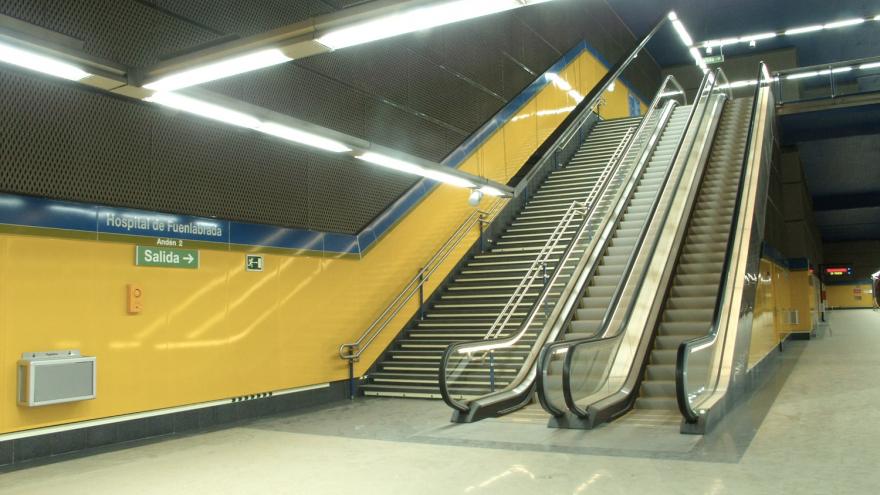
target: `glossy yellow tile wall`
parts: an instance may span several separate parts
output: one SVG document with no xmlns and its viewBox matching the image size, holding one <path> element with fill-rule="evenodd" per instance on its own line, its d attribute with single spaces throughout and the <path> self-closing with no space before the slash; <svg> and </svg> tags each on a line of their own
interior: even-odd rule
<svg viewBox="0 0 880 495">
<path fill-rule="evenodd" d="M 777 344 L 791 333 L 813 331 L 817 322 L 818 294 L 818 281 L 814 275 L 804 269 L 791 271 L 767 259 L 762 259 L 760 263 L 760 272 L 752 325 L 749 358 L 749 367 L 753 366 L 774 349 Z M 793 310 L 799 311 L 799 323 L 790 324 L 786 313 Z"/>
<path fill-rule="evenodd" d="M 0 392 L 7 400 L 0 402 L 0 433 L 176 406 L 346 379 L 347 367 L 336 353 L 340 343 L 352 341 L 372 322 L 435 251 L 473 210 L 466 203 L 468 191 L 441 185 L 431 193 L 370 249 L 363 258 L 265 253 L 265 272 L 245 272 L 243 252 L 202 249 L 199 270 L 134 267 L 134 246 L 130 244 L 10 234 L 0 234 Z M 547 135 L 563 120 L 575 103 L 567 93 L 551 83 L 527 103 L 519 113 L 476 150 L 460 168 L 504 182 L 514 175 Z M 16 362 L 22 352 L 74 348 L 98 357 L 98 398 L 92 401 L 28 409 L 15 405 Z M 590 53 L 584 52 L 559 74 L 584 95 L 606 71 Z M 356 373 L 363 374 L 417 309 L 414 300 L 398 315 L 358 362 Z M 478 234 L 475 229 L 430 280 L 426 292 L 430 293 L 452 269 Z M 620 83 L 602 112 L 604 117 L 628 115 L 628 89 Z M 142 285 L 145 295 L 143 314 L 126 314 L 126 287 L 130 282 Z"/>
<path fill-rule="evenodd" d="M 872 295 L 872 288 L 871 284 L 847 284 L 843 285 L 825 285 L 828 308 L 873 308 Z"/>
<path fill-rule="evenodd" d="M 808 270 L 794 270 L 790 272 L 790 304 L 789 309 L 798 312 L 798 323 L 788 324 L 785 331 L 792 333 L 797 332 L 811 332 L 814 328 L 815 316 L 811 308 L 815 306 L 811 302 L 815 295 L 815 278 Z"/>
<path fill-rule="evenodd" d="M 773 288 L 779 285 L 774 275 L 775 264 L 768 260 L 760 259 L 760 273 L 757 287 L 750 342 L 749 363 L 750 368 L 756 364 L 774 348 L 778 342 L 776 327 L 777 291 Z"/>
</svg>

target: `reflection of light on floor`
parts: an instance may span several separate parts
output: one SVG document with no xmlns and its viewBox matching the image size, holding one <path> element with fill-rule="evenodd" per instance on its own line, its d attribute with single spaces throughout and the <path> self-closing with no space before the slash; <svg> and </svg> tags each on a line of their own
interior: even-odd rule
<svg viewBox="0 0 880 495">
<path fill-rule="evenodd" d="M 535 480 L 535 476 L 523 466 L 519 465 L 515 465 L 501 473 L 490 478 L 477 485 L 472 485 L 466 488 L 465 487 L 465 492 L 470 492 L 479 488 L 485 488 L 502 479 L 514 474 L 526 474 L 531 480 Z"/>
<path fill-rule="evenodd" d="M 588 480 L 584 482 L 575 489 L 574 494 L 584 493 L 589 487 L 591 485 L 600 479 L 602 475 L 600 473 L 596 473 Z"/>
</svg>

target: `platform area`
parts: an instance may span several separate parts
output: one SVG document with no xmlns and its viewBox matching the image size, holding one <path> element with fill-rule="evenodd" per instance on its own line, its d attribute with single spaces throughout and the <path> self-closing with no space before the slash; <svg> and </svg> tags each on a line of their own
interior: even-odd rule
<svg viewBox="0 0 880 495">
<path fill-rule="evenodd" d="M 83 456 L 60 458 L 0 474 L 0 492 L 5 494 L 202 493 L 342 493 L 379 494 L 502 493 L 506 494 L 595 493 L 609 494 L 652 493 L 875 493 L 879 485 L 880 429 L 874 427 L 880 420 L 880 312 L 869 310 L 834 311 L 812 340 L 786 343 L 777 374 L 708 436 L 680 435 L 677 422 L 664 417 L 632 416 L 592 431 L 547 429 L 540 409 L 530 409 L 507 418 L 466 425 L 449 424 L 450 410 L 440 401 L 389 399 L 361 399 L 289 416 L 277 416 L 216 431 L 149 443 L 131 444 Z"/>
</svg>

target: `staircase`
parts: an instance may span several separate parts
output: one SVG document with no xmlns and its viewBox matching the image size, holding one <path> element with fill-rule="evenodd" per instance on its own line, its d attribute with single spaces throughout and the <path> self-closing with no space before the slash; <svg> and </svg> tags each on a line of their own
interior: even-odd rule
<svg viewBox="0 0 880 495">
<path fill-rule="evenodd" d="M 413 321 L 383 355 L 361 388 L 365 395 L 403 397 L 440 398 L 438 382 L 439 363 L 445 350 L 452 343 L 483 338 L 572 202 L 585 200 L 625 135 L 639 125 L 641 117 L 598 122 L 569 163 L 550 173 L 536 192 L 486 252 L 469 257 L 432 306 L 426 309 L 423 319 Z M 532 328 L 518 344 L 494 355 L 494 382 L 496 389 L 507 386 L 520 368 L 544 321 L 536 317 Z M 465 380 L 460 380 L 450 392 L 458 397 L 480 395 L 490 392 L 489 362 L 485 366 L 472 368 Z M 527 296 L 521 312 L 515 313 L 498 337 L 504 338 L 516 330 L 542 288 L 537 285 Z M 571 240 L 568 234 L 552 254 L 561 255 Z M 568 280 L 564 270 L 555 288 L 558 293 Z M 556 268 L 557 258 L 551 258 L 547 267 L 548 277 Z M 572 234 L 578 226 L 573 224 L 566 232 Z"/>
<path fill-rule="evenodd" d="M 668 296 L 663 309 L 635 408 L 673 411 L 677 410 L 675 375 L 677 349 L 683 341 L 707 335 L 712 323 L 714 308 L 718 296 L 722 269 L 746 144 L 752 101 L 751 97 L 726 101 L 696 203 L 693 210 L 680 257 Z"/>
</svg>

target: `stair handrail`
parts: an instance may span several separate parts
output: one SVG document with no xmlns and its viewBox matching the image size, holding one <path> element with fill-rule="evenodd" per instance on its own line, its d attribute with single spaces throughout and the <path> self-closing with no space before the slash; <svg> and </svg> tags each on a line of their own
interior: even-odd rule
<svg viewBox="0 0 880 495">
<path fill-rule="evenodd" d="M 617 169 L 620 164 L 619 160 L 622 150 L 629 149 L 627 145 L 633 135 L 633 129 L 629 128 L 618 145 L 600 174 L 596 184 L 591 190 L 588 196 L 583 202 L 573 201 L 566 211 L 562 219 L 557 225 L 533 262 L 496 319 L 485 335 L 483 340 L 489 340 L 497 338 L 521 304 L 527 293 L 532 287 L 536 278 L 540 272 L 545 286 L 542 291 L 547 292 L 546 275 L 546 266 L 554 250 L 558 248 L 564 237 L 565 232 L 577 216 L 583 218 L 576 233 L 581 236 L 588 217 L 595 210 L 597 193 L 600 189 L 604 191 L 610 177 L 612 168 Z M 572 249 L 568 248 L 564 253 L 565 261 L 569 259 Z M 573 246 L 580 237 L 573 237 L 568 246 Z M 558 262 L 557 268 L 562 267 Z"/>
<path fill-rule="evenodd" d="M 551 356 L 565 353 L 566 357 L 563 365 L 562 382 L 563 397 L 569 410 L 580 417 L 587 417 L 588 411 L 578 406 L 571 390 L 571 369 L 573 349 L 583 345 L 590 345 L 615 339 L 620 336 L 620 329 L 625 328 L 625 323 L 621 324 L 613 335 L 606 335 L 613 315 L 627 282 L 631 279 L 626 274 L 632 272 L 639 250 L 634 250 L 628 260 L 618 285 L 615 289 L 610 303 L 607 307 L 597 333 L 593 337 L 550 343 L 544 346 L 538 360 L 538 392 L 539 401 L 546 411 L 556 416 L 561 416 L 566 412 L 548 400 L 545 392 L 548 387 L 548 369 Z M 691 127 L 698 108 L 703 108 L 697 122 L 697 127 L 701 126 L 708 108 L 709 97 L 705 105 L 699 105 L 703 94 L 712 95 L 720 79 L 727 79 L 722 69 L 706 73 L 697 91 L 694 103 L 685 122 L 685 131 Z M 637 246 L 644 241 L 650 221 L 646 220 L 638 237 Z M 671 159 L 674 164 L 681 155 L 684 138 L 678 144 Z M 637 294 L 644 282 L 648 265 L 646 265 L 633 294 Z M 651 219 L 659 204 L 659 193 L 650 207 L 652 212 L 646 218 Z M 627 319 L 632 312 L 637 298 L 633 297 L 626 312 Z M 693 141 L 686 154 L 691 152 L 694 145 Z M 664 179 L 664 183 L 670 178 L 668 173 Z M 669 213 L 667 209 L 663 222 Z"/>
<path fill-rule="evenodd" d="M 765 84 L 772 82 L 767 65 L 762 60 L 759 65 L 756 88 L 755 87 L 746 142 L 734 205 L 734 210 L 728 235 L 728 240 L 723 263 L 719 285 L 719 292 L 716 298 L 713 313 L 712 322 L 705 336 L 685 341 L 680 344 L 677 351 L 675 378 L 676 384 L 676 397 L 679 410 L 687 423 L 697 423 L 700 417 L 700 413 L 692 408 L 687 393 L 687 375 L 688 359 L 692 349 L 713 346 L 718 336 L 723 308 L 727 298 L 725 288 L 728 284 L 732 255 L 734 251 L 736 234 L 739 221 L 742 201 L 751 150 L 755 146 L 753 135 L 757 115 L 759 110 L 760 93 Z"/>
<path fill-rule="evenodd" d="M 491 351 L 516 345 L 528 331 L 539 309 L 546 304 L 546 300 L 556 281 L 557 275 L 570 260 L 572 248 L 579 242 L 585 227 L 592 220 L 591 216 L 583 219 L 567 248 L 557 262 L 553 280 L 545 282 L 541 292 L 515 335 L 498 339 L 498 336 L 505 326 L 500 326 L 497 332 L 487 332 L 487 336 L 482 341 L 476 340 L 457 343 L 448 347 L 441 361 L 439 379 L 441 395 L 449 406 L 461 412 L 467 411 L 470 406 L 462 403 L 452 397 L 446 374 L 451 355 L 476 352 L 486 345 L 486 340 L 497 339 L 491 345 Z M 600 178 L 610 174 L 612 168 L 615 174 L 632 152 L 634 145 L 641 142 L 641 136 L 652 122 L 660 102 L 668 98 L 680 97 L 681 101 L 686 103 L 685 92 L 674 76 L 666 77 L 657 92 L 637 129 L 633 134 L 631 128 L 626 136 L 632 133 L 632 138 L 624 137 L 611 157 Z M 596 203 L 606 189 L 599 190 L 601 179 L 591 190 L 587 203 Z M 557 226 L 557 230 L 565 221 L 565 215 Z M 534 367 L 528 359 L 524 366 Z M 480 396 L 484 398 L 494 394 L 494 389 L 488 395 Z M 627 146 L 621 151 L 622 144 Z M 549 238 L 545 246 L 552 241 Z M 658 138 L 651 135 L 652 140 Z M 510 299 L 514 299 L 516 292 Z"/>
<path fill-rule="evenodd" d="M 490 223 L 501 210 L 502 206 L 507 202 L 506 198 L 499 197 L 485 210 L 475 210 L 465 219 L 414 276 L 366 329 L 356 341 L 340 345 L 338 350 L 340 358 L 353 362 L 358 360 L 362 354 L 369 346 L 384 330 L 387 326 L 403 309 L 415 295 L 419 293 L 434 273 L 446 260 L 464 240 L 468 238 L 468 234 L 475 225 L 484 225 Z"/>
<path fill-rule="evenodd" d="M 628 151 L 634 131 L 630 127 L 604 167 L 599 179 L 588 197 L 583 203 L 575 201 L 569 206 L 563 219 L 556 227 L 550 239 L 546 241 L 539 255 L 533 262 L 526 274 L 482 340 L 462 342 L 448 346 L 441 361 L 439 373 L 439 381 L 441 396 L 450 407 L 465 412 L 468 407 L 454 399 L 450 393 L 445 371 L 450 358 L 454 353 L 469 354 L 479 352 L 488 353 L 500 348 L 512 346 L 526 333 L 537 313 L 534 308 L 540 308 L 560 274 L 562 266 L 568 261 L 574 248 L 597 210 L 595 199 L 606 190 L 612 175 L 611 170 L 616 171 L 623 161 L 622 149 Z M 567 246 L 549 281 L 542 277 L 543 283 L 542 291 L 525 321 L 520 324 L 519 332 L 512 338 L 505 338 L 503 342 L 497 342 L 497 338 L 532 285 L 537 273 L 531 273 L 536 269 L 543 270 L 541 258 L 545 266 L 546 260 L 558 244 L 565 230 L 577 215 L 583 217 L 576 232 Z"/>
</svg>

